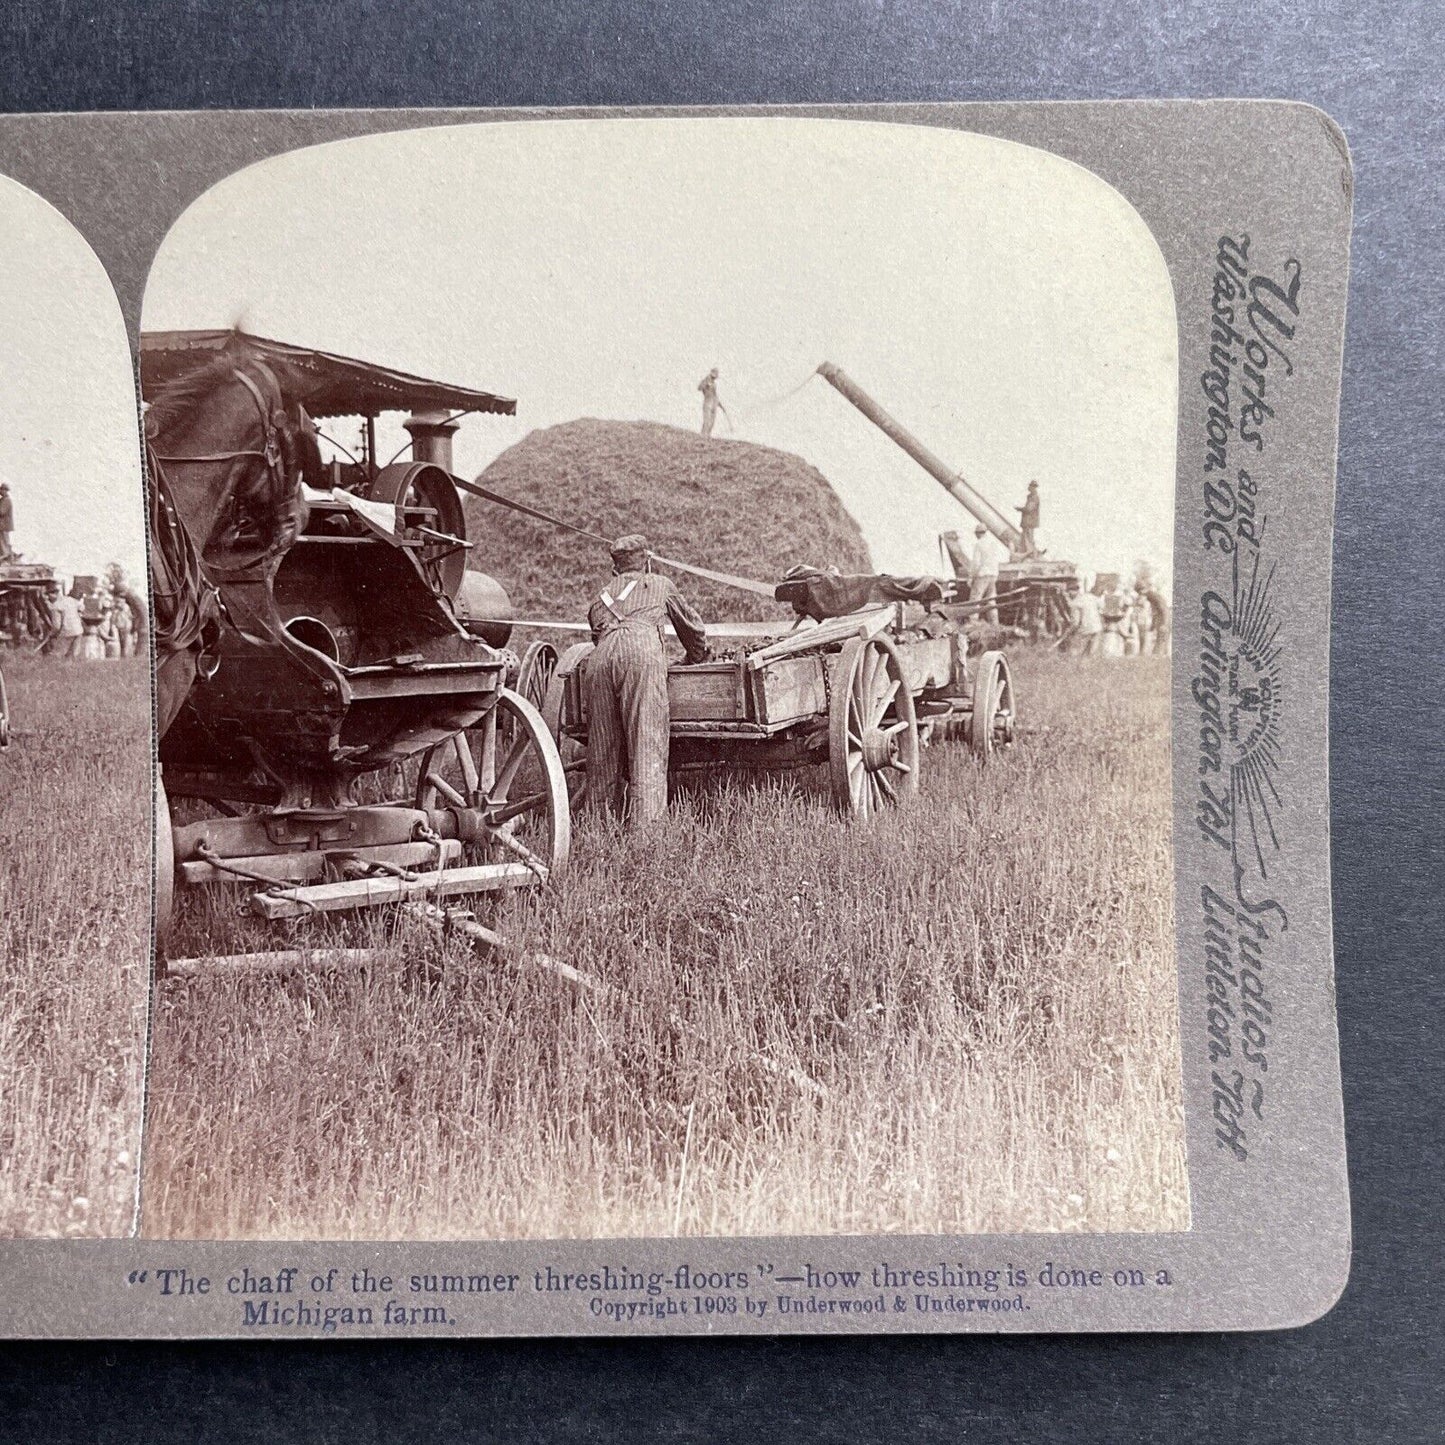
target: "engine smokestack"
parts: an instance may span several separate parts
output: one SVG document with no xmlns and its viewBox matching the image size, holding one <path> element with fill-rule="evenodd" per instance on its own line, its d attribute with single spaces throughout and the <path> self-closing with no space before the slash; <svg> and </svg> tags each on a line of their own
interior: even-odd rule
<svg viewBox="0 0 1445 1445">
<path fill-rule="evenodd" d="M 443 410 L 414 412 L 403 424 L 412 437 L 412 451 L 414 460 L 431 463 L 440 467 L 449 474 L 453 473 L 453 437 L 461 425 Z"/>
</svg>

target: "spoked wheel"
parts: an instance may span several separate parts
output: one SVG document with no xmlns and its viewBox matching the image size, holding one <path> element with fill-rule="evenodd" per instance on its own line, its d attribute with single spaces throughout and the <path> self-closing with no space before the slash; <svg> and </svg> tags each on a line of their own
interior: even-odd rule
<svg viewBox="0 0 1445 1445">
<path fill-rule="evenodd" d="M 493 707 L 479 722 L 432 748 L 422 757 L 415 803 L 420 809 L 469 808 L 483 813 L 483 837 L 467 845 L 473 862 L 523 861 L 535 869 L 540 880 L 555 879 L 565 870 L 570 847 L 570 810 L 565 777 L 557 748 L 537 709 L 517 693 L 503 689 Z"/>
<path fill-rule="evenodd" d="M 165 975 L 165 957 L 174 919 L 175 867 L 174 844 L 170 806 L 162 780 L 157 772 L 154 787 L 155 850 L 154 861 L 155 879 L 153 941 L 155 974 L 158 978 Z"/>
<path fill-rule="evenodd" d="M 1015 700 L 1010 668 L 1004 653 L 990 650 L 979 658 L 974 681 L 973 710 L 969 726 L 969 743 L 974 754 L 982 761 L 987 761 L 995 751 L 1012 743 L 1015 729 Z"/>
<path fill-rule="evenodd" d="M 583 801 L 586 785 L 586 743 L 565 733 L 568 682 L 592 650 L 592 644 L 582 643 L 567 649 L 554 667 L 541 710 L 545 723 L 557 745 L 570 791 L 573 808 Z"/>
<path fill-rule="evenodd" d="M 544 712 L 547 693 L 558 666 L 558 652 L 554 645 L 546 641 L 535 641 L 529 645 L 522 658 L 514 690 L 540 712 Z"/>
<path fill-rule="evenodd" d="M 856 638 L 845 644 L 832 675 L 829 732 L 829 770 L 835 802 L 847 813 L 865 819 L 919 791 L 919 734 L 913 696 L 909 690 L 899 654 L 891 640 L 881 635 L 871 638 Z"/>
</svg>

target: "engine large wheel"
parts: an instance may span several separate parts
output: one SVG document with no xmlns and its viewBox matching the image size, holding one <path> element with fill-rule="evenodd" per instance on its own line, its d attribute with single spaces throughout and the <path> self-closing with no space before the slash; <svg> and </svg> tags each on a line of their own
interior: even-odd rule
<svg viewBox="0 0 1445 1445">
<path fill-rule="evenodd" d="M 969 727 L 969 745 L 981 762 L 989 759 L 995 751 L 1012 743 L 1016 719 L 1014 690 L 1007 658 L 1000 651 L 988 651 L 979 658 L 974 679 L 973 709 Z"/>
<path fill-rule="evenodd" d="M 863 820 L 919 791 L 919 734 L 913 696 L 909 690 L 901 658 L 890 638 L 881 635 L 871 638 L 856 638 L 844 645 L 832 675 L 829 726 L 829 769 L 834 799 L 843 811 Z"/>
<path fill-rule="evenodd" d="M 514 692 L 504 689 L 493 707 L 478 723 L 429 750 L 421 760 L 415 804 L 422 809 L 469 808 L 483 813 L 483 837 L 468 846 L 473 862 L 525 861 L 535 868 L 540 878 L 555 879 L 565 870 L 570 849 L 571 823 L 567 784 L 560 757 L 551 734 L 536 707 Z"/>
</svg>

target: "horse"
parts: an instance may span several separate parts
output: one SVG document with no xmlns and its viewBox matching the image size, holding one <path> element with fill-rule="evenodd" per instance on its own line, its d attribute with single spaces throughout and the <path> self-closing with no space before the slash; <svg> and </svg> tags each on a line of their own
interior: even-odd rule
<svg viewBox="0 0 1445 1445">
<path fill-rule="evenodd" d="M 215 358 L 166 386 L 148 401 L 144 425 L 150 514 L 149 555 L 155 606 L 152 630 L 156 648 L 157 738 L 165 736 L 196 683 L 214 673 L 214 649 L 223 611 L 217 581 L 260 565 L 289 549 L 306 524 L 303 481 L 322 486 L 322 462 L 314 428 L 300 404 L 287 405 L 285 395 L 297 383 L 280 364 L 262 360 L 238 341 Z"/>
</svg>

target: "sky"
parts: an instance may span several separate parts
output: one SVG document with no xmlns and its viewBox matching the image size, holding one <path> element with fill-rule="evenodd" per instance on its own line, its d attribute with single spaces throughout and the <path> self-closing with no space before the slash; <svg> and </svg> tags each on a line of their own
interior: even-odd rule
<svg viewBox="0 0 1445 1445">
<path fill-rule="evenodd" d="M 531 430 L 584 416 L 699 425 L 698 380 L 715 365 L 728 413 L 715 432 L 796 452 L 823 472 L 859 523 L 880 570 L 937 571 L 939 531 L 974 524 L 957 503 L 819 378 L 808 379 L 821 361 L 834 361 L 1010 517 L 1034 478 L 1043 495 L 1042 543 L 1087 570 L 1129 570 L 1141 558 L 1170 575 L 1177 397 L 1176 327 L 1171 283 L 1158 247 L 1132 206 L 1096 176 L 1046 152 L 997 139 L 931 128 L 795 117 L 533 120 L 437 128 L 328 144 L 262 162 L 227 178 L 195 202 L 170 231 L 151 272 L 144 303 L 145 330 L 231 326 L 518 398 L 516 418 L 468 417 L 456 439 L 456 470 L 469 477 Z M 393 417 L 378 442 L 385 457 L 407 440 Z M 337 439 L 355 445 L 355 428 L 341 424 Z"/>
<path fill-rule="evenodd" d="M 118 302 L 103 267 L 79 233 L 42 198 L 15 182 L 0 176 L 0 254 L 5 258 L 0 287 L 0 394 L 4 403 L 0 428 L 0 479 L 9 483 L 16 521 L 14 544 L 27 560 L 49 563 L 62 575 L 102 575 L 107 562 L 118 561 L 134 581 L 145 576 L 144 507 L 131 355 Z"/>
</svg>

